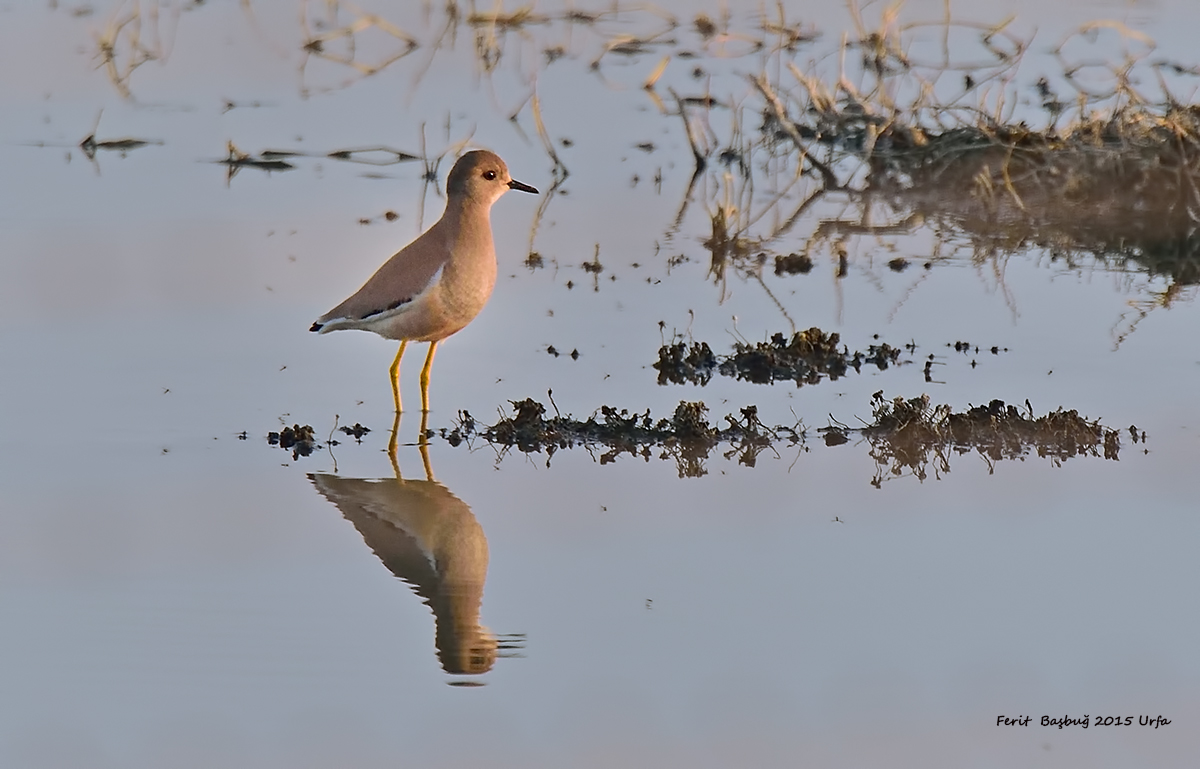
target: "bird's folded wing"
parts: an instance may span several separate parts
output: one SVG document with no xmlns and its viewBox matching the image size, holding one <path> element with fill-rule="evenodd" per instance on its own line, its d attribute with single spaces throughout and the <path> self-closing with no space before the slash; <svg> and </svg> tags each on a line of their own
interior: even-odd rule
<svg viewBox="0 0 1200 769">
<path fill-rule="evenodd" d="M 449 251 L 434 230 L 430 230 L 389 259 L 357 292 L 317 320 L 313 330 L 325 330 L 321 327 L 337 324 L 339 321 L 354 323 L 403 310 L 436 284 L 449 258 Z"/>
</svg>

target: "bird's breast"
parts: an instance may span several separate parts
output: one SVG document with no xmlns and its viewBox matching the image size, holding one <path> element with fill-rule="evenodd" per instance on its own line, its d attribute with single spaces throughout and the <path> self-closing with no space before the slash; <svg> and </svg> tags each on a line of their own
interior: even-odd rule
<svg viewBox="0 0 1200 769">
<path fill-rule="evenodd" d="M 437 299 L 448 319 L 453 319 L 454 324 L 464 326 L 476 317 L 486 304 L 493 290 L 497 274 L 497 264 L 490 241 L 487 248 L 466 249 L 466 255 L 457 252 L 443 270 L 437 289 Z"/>
</svg>

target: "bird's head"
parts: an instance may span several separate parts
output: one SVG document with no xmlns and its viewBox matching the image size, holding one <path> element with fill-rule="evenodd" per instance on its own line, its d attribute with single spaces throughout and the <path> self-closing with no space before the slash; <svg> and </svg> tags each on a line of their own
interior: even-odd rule
<svg viewBox="0 0 1200 769">
<path fill-rule="evenodd" d="M 455 164 L 447 179 L 447 197 L 452 198 L 459 197 L 482 202 L 489 206 L 510 189 L 533 193 L 539 193 L 534 187 L 512 179 L 505 162 L 497 155 L 485 150 L 476 150 L 463 155 Z"/>
</svg>

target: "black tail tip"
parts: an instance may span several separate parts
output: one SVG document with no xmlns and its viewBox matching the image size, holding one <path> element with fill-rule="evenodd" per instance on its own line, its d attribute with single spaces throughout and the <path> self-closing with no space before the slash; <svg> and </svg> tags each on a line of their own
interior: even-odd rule
<svg viewBox="0 0 1200 769">
<path fill-rule="evenodd" d="M 310 332 L 319 332 L 324 325 L 318 322 L 314 322 L 310 328 Z"/>
</svg>

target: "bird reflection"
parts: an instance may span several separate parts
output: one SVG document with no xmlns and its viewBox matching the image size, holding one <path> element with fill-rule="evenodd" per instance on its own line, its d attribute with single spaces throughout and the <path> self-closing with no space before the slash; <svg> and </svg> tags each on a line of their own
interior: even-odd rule
<svg viewBox="0 0 1200 769">
<path fill-rule="evenodd" d="M 426 480 L 408 480 L 401 477 L 395 451 L 395 437 L 400 422 L 397 414 L 389 450 L 395 472 L 395 478 L 356 479 L 327 474 L 309 474 L 314 486 L 354 525 L 372 551 L 393 574 L 408 584 L 432 610 L 436 619 L 435 644 L 440 662 L 446 673 L 461 675 L 483 674 L 493 668 L 499 650 L 519 647 L 519 641 L 502 643 L 480 623 L 480 610 L 489 558 L 487 541 L 482 528 L 470 507 L 434 478 L 425 441 L 419 446 L 425 467 Z"/>
</svg>

